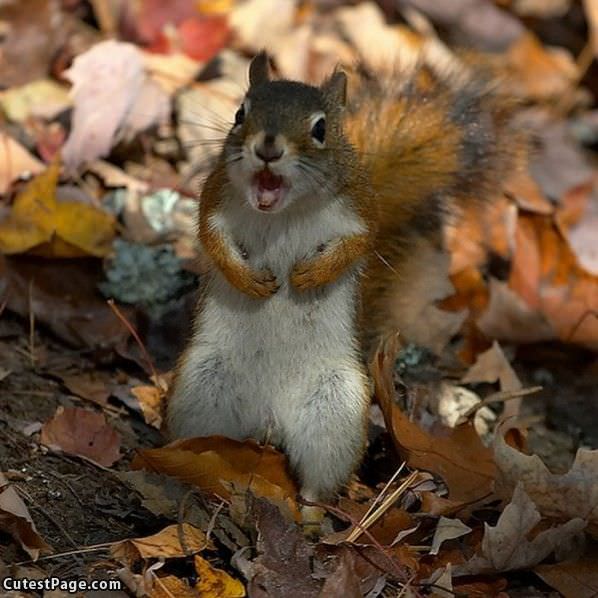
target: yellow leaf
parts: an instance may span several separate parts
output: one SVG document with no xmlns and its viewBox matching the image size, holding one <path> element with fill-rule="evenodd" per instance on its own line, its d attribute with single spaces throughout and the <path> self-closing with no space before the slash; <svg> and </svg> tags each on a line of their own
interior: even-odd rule
<svg viewBox="0 0 598 598">
<path fill-rule="evenodd" d="M 190 553 L 198 552 L 207 548 L 214 548 L 201 530 L 184 522 L 180 531 L 178 525 L 171 525 L 154 535 L 142 538 L 124 540 L 113 545 L 111 551 L 114 558 L 131 564 L 140 559 L 159 558 L 172 558 L 183 557 Z M 181 544 L 180 535 L 182 535 L 184 547 Z"/>
<path fill-rule="evenodd" d="M 196 5 L 199 12 L 209 15 L 214 14 L 225 14 L 230 12 L 234 4 L 234 0 L 197 0 Z"/>
<path fill-rule="evenodd" d="M 33 179 L 17 197 L 10 213 L 0 224 L 0 251 L 6 254 L 16 254 L 28 251 L 51 257 L 75 257 L 84 255 L 105 256 L 109 252 L 114 234 L 115 222 L 113 216 L 91 205 L 77 201 L 56 201 L 56 190 L 61 164 L 56 160 L 42 173 Z"/>
<path fill-rule="evenodd" d="M 242 598 L 246 595 L 244 587 L 242 583 L 228 575 L 225 571 L 213 567 L 209 562 L 197 554 L 194 559 L 195 567 L 199 576 L 199 580 L 195 588 L 201 598 Z"/>
</svg>

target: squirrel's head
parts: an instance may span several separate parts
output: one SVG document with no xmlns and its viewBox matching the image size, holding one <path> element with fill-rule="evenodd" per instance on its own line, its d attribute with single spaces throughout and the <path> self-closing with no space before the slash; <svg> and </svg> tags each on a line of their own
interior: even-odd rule
<svg viewBox="0 0 598 598">
<path fill-rule="evenodd" d="M 267 53 L 262 52 L 252 60 L 249 71 L 250 87 L 235 116 L 234 123 L 225 143 L 224 153 L 229 179 L 254 209 L 264 212 L 279 212 L 298 200 L 328 192 L 333 196 L 337 191 L 339 172 L 339 153 L 348 151 L 342 132 L 342 114 L 345 103 L 347 78 L 344 73 L 337 71 L 319 87 L 286 80 L 271 80 Z"/>
</svg>

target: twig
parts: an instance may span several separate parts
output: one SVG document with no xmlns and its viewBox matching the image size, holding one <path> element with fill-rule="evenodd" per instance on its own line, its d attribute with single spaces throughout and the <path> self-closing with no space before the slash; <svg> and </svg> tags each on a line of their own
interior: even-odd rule
<svg viewBox="0 0 598 598">
<path fill-rule="evenodd" d="M 35 367 L 35 314 L 33 308 L 33 278 L 29 280 L 28 297 L 29 325 L 29 351 L 31 363 L 31 367 Z"/>
<path fill-rule="evenodd" d="M 368 530 L 349 514 L 341 509 L 327 504 L 311 501 L 299 496 L 297 500 L 303 505 L 319 507 L 331 512 L 356 527 L 359 527 L 363 529 L 363 533 L 369 538 L 372 543 L 389 562 L 395 574 L 399 580 L 403 577 L 403 573 L 391 557 L 388 552 Z"/>
<path fill-rule="evenodd" d="M 458 420 L 457 424 L 465 422 L 468 419 L 481 408 L 490 404 L 499 402 L 503 402 L 532 394 L 540 391 L 544 388 L 541 385 L 527 388 L 508 391 L 503 391 L 495 392 L 469 408 Z"/>
<path fill-rule="evenodd" d="M 159 388 L 158 383 L 158 374 L 148 353 L 136 330 L 116 305 L 113 299 L 108 299 L 107 303 L 118 318 L 123 324 L 133 337 L 137 343 L 148 366 L 157 387 Z"/>
<path fill-rule="evenodd" d="M 418 471 L 414 471 L 403 481 L 401 485 L 386 498 L 377 509 L 368 516 L 364 520 L 361 524 L 359 529 L 354 529 L 347 538 L 346 541 L 351 542 L 355 541 L 385 513 L 407 489 L 416 478 L 419 472 Z"/>
<path fill-rule="evenodd" d="M 113 545 L 118 542 L 108 542 L 95 545 L 79 548 L 75 550 L 67 551 L 41 556 L 36 559 L 31 559 L 15 563 L 16 566 L 20 566 L 30 564 L 36 562 L 50 560 L 54 560 L 59 558 L 92 552 L 100 551 L 109 549 Z"/>
<path fill-rule="evenodd" d="M 402 471 L 405 465 L 404 460 L 403 462 L 396 471 L 377 496 L 364 515 L 361 519 L 360 522 L 362 525 L 367 518 L 374 509 L 376 505 L 380 502 L 388 489 Z"/>
</svg>

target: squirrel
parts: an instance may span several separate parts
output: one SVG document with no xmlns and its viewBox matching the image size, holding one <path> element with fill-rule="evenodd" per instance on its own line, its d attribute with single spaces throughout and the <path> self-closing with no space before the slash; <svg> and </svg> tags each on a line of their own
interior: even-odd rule
<svg viewBox="0 0 598 598">
<path fill-rule="evenodd" d="M 399 330 L 403 338 L 418 342 L 417 318 L 426 318 L 425 290 L 447 275 L 447 260 L 441 260 L 443 222 L 460 205 L 490 196 L 500 185 L 509 167 L 509 112 L 482 76 L 443 77 L 424 67 L 405 77 L 398 73 L 382 78 L 363 73 L 350 77 L 338 69 L 318 87 L 294 81 L 271 79 L 268 54 L 261 52 L 249 66 L 249 88 L 237 112 L 218 159 L 202 188 L 199 205 L 199 241 L 212 266 L 198 302 L 192 336 L 178 363 L 167 408 L 166 425 L 172 437 L 221 435 L 240 440 L 248 438 L 271 442 L 285 450 L 304 499 L 315 502 L 329 499 L 349 478 L 364 452 L 371 387 L 366 365 L 369 352 L 383 336 Z M 322 512 L 309 506 L 303 510 L 304 523 L 317 520 Z"/>
</svg>

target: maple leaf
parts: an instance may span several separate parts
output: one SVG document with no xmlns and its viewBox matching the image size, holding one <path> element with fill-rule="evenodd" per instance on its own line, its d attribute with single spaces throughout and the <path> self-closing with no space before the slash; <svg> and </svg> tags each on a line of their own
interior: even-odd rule
<svg viewBox="0 0 598 598">
<path fill-rule="evenodd" d="M 522 485 L 518 483 L 511 501 L 505 508 L 494 528 L 485 523 L 485 530 L 481 545 L 481 554 L 476 555 L 467 562 L 454 568 L 455 575 L 471 575 L 524 569 L 537 565 L 558 548 L 565 546 L 586 527 L 586 523 L 578 517 L 558 526 L 542 531 L 530 540 L 528 534 L 542 519 L 533 502 L 526 493 Z"/>
</svg>

